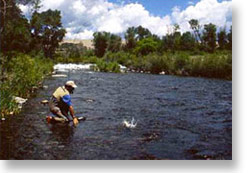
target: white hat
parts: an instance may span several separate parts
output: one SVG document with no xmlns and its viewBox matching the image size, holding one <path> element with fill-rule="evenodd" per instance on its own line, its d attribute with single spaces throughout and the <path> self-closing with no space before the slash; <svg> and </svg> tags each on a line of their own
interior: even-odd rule
<svg viewBox="0 0 250 173">
<path fill-rule="evenodd" d="M 77 88 L 77 85 L 73 82 L 75 81 L 67 81 L 65 85 L 68 86 L 70 86 L 74 88 Z"/>
</svg>

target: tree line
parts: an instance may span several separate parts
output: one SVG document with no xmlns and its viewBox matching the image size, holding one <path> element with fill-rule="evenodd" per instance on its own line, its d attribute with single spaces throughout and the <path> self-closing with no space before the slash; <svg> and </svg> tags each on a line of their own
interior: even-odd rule
<svg viewBox="0 0 250 173">
<path fill-rule="evenodd" d="M 157 52 L 160 53 L 169 51 L 173 52 L 180 51 L 202 51 L 212 53 L 216 50 L 232 50 L 232 26 L 228 33 L 224 27 L 217 32 L 217 26 L 211 23 L 201 26 L 198 20 L 193 19 L 189 21 L 192 32 L 188 31 L 181 34 L 180 29 L 178 24 L 175 24 L 174 27 L 173 32 L 167 34 L 161 38 L 156 35 L 151 33 L 148 29 L 141 26 L 135 27 L 129 27 L 126 31 L 124 36 L 125 40 L 125 44 L 122 44 L 122 38 L 118 35 L 112 34 L 108 32 L 97 32 L 93 33 L 94 39 L 93 38 L 95 55 L 99 57 L 103 57 L 106 52 L 117 52 L 121 50 L 134 53 L 134 54 L 143 56 L 153 52 Z"/>
</svg>

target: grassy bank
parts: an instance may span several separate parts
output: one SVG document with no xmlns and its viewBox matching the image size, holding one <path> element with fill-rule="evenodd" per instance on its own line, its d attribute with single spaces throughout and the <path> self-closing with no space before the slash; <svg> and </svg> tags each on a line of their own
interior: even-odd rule
<svg viewBox="0 0 250 173">
<path fill-rule="evenodd" d="M 225 79 L 232 80 L 232 51 L 218 51 L 214 53 L 198 52 L 199 53 L 187 52 L 188 51 L 182 52 L 180 51 L 175 53 L 171 52 L 163 53 L 165 54 L 152 53 L 145 56 L 136 56 L 135 54 L 121 51 L 116 53 L 107 52 L 102 58 L 98 58 L 94 56 L 79 56 L 75 58 L 67 58 L 57 57 L 55 62 L 66 63 L 93 63 L 97 64 L 96 69 L 94 70 L 105 72 L 119 72 L 119 68 L 118 64 L 126 66 L 129 70 L 139 72 L 144 72 L 156 74 L 165 74 L 187 76 L 205 77 Z"/>
<path fill-rule="evenodd" d="M 1 88 L 1 97 L 0 102 L 1 112 L 1 116 L 18 113 L 20 111 L 17 105 L 13 99 L 13 96 L 16 96 L 26 98 L 30 97 L 33 92 L 40 86 L 43 79 L 45 75 L 52 71 L 53 67 L 53 63 L 51 60 L 40 57 L 32 57 L 28 55 L 23 54 L 19 54 L 13 57 L 12 57 L 8 64 L 5 65 L 5 78 L 0 82 Z"/>
</svg>

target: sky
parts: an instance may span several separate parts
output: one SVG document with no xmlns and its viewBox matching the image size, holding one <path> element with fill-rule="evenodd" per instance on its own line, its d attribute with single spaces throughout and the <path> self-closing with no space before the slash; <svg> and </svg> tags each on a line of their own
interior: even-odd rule
<svg viewBox="0 0 250 173">
<path fill-rule="evenodd" d="M 173 31 L 173 25 L 177 23 L 180 27 L 180 31 L 183 32 L 190 31 L 190 27 L 188 21 L 192 19 L 198 19 L 201 25 L 212 23 L 216 25 L 220 28 L 224 28 L 229 29 L 232 24 L 232 0 L 70 0 L 41 0 L 41 7 L 40 11 L 45 11 L 49 9 L 55 10 L 56 9 L 61 11 L 63 25 L 67 32 L 66 39 L 93 39 L 93 33 L 97 31 L 105 31 L 120 35 L 123 35 L 127 28 L 134 26 L 136 27 L 140 25 L 149 29 L 152 33 L 161 37 Z M 29 5 L 24 6 L 20 4 L 20 8 L 28 18 L 31 14 L 31 9 Z"/>
</svg>

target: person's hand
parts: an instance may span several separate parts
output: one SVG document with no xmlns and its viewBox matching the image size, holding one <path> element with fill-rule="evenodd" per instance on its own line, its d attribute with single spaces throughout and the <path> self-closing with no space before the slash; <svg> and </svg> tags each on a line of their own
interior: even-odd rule
<svg viewBox="0 0 250 173">
<path fill-rule="evenodd" d="M 73 120 L 73 122 L 75 126 L 79 123 L 77 118 L 75 117 Z"/>
</svg>

